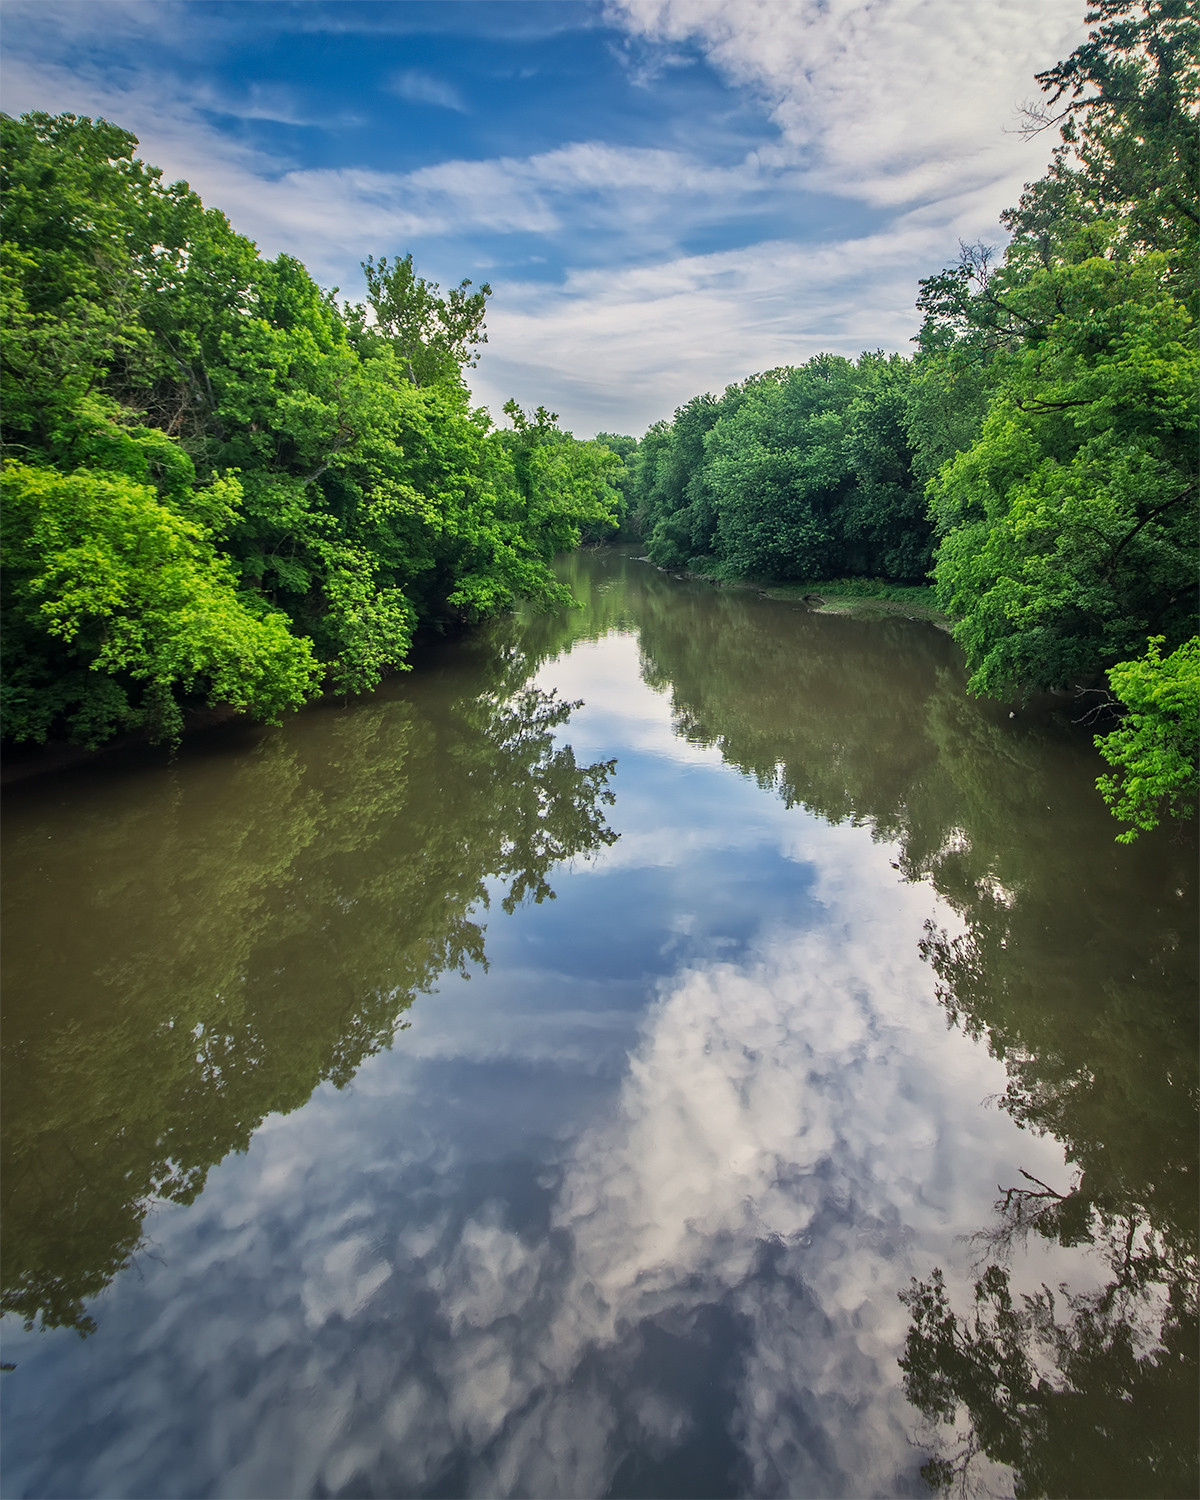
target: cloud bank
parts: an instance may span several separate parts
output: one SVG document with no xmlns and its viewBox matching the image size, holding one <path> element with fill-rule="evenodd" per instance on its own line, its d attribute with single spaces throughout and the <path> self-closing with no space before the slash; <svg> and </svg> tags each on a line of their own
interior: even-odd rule
<svg viewBox="0 0 1200 1500">
<path fill-rule="evenodd" d="M 5 45 L 7 107 L 104 115 L 137 132 L 144 156 L 190 182 L 266 252 L 297 254 L 323 282 L 357 292 L 361 258 L 413 249 L 424 271 L 446 283 L 467 274 L 494 283 L 489 346 L 473 379 L 477 396 L 495 409 L 509 396 L 554 407 L 578 433 L 614 428 L 637 433 L 694 394 L 815 353 L 905 348 L 916 328 L 916 282 L 954 258 L 959 239 L 998 238 L 997 216 L 1046 165 L 1049 141 L 1026 142 L 1016 131 L 1020 104 L 1037 92 L 1032 75 L 1067 53 L 1083 35 L 1080 0 L 819 0 L 613 0 L 573 9 L 589 38 L 623 55 L 634 92 L 655 91 L 665 69 L 680 77 L 702 65 L 721 78 L 730 104 L 759 109 L 765 126 L 756 145 L 740 149 L 713 119 L 674 118 L 658 140 L 631 144 L 613 120 L 563 115 L 558 144 L 461 156 L 395 170 L 348 155 L 336 132 L 371 113 L 371 90 L 346 100 L 335 119 L 315 108 L 300 86 L 234 78 L 222 61 L 236 44 L 237 19 L 186 6 L 170 8 L 178 26 L 166 27 L 164 7 L 130 4 L 10 6 Z M 470 91 L 444 66 L 392 69 L 385 88 L 432 111 L 425 129 L 467 112 Z M 355 20 L 317 6 L 255 11 L 306 34 Z M 115 37 L 125 41 L 119 65 L 100 50 Z M 137 40 L 162 54 L 141 62 Z"/>
</svg>

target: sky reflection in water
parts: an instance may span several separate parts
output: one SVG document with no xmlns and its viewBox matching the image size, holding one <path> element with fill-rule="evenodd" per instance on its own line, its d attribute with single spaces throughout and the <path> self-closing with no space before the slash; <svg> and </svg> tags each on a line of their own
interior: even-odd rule
<svg viewBox="0 0 1200 1500">
<path fill-rule="evenodd" d="M 984 1102 L 1005 1092 L 1006 1067 L 948 1021 L 919 948 L 928 920 L 957 934 L 963 919 L 927 882 L 902 879 L 899 847 L 793 807 L 673 728 L 670 696 L 642 681 L 637 638 L 628 632 L 581 640 L 539 669 L 537 685 L 585 702 L 556 733 L 582 764 L 616 757 L 613 846 L 551 873 L 557 899 L 487 916 L 487 972 L 447 976 L 415 1002 L 394 1048 L 368 1058 L 344 1090 L 324 1082 L 302 1108 L 268 1117 L 248 1146 L 213 1169 L 197 1202 L 156 1206 L 136 1259 L 90 1307 L 100 1330 L 82 1343 L 67 1329 L 22 1335 L 7 1318 L 6 1494 L 96 1496 L 922 1494 L 920 1427 L 897 1368 L 909 1318 L 896 1293 L 938 1263 L 960 1297 L 970 1285 L 966 1237 L 989 1220 L 997 1188 L 1024 1171 L 1066 1187 L 1063 1147 Z M 1083 1250 L 1034 1250 L 1016 1273 L 1021 1285 L 1101 1279 Z"/>
</svg>

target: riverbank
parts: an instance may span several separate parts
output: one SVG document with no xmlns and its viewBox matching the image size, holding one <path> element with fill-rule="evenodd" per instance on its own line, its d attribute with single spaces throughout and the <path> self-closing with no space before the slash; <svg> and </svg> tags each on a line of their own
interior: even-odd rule
<svg viewBox="0 0 1200 1500">
<path fill-rule="evenodd" d="M 59 740 L 5 744 L 0 761 L 0 785 L 4 786 L 48 773 L 68 769 L 109 757 L 143 755 L 149 758 L 169 759 L 173 752 L 168 745 L 154 742 L 146 729 L 134 729 L 117 735 L 95 747 Z M 198 736 L 233 725 L 250 730 L 259 727 L 259 722 L 231 705 L 223 704 L 214 706 L 194 705 L 185 708 L 181 741 L 191 741 Z"/>
<path fill-rule="evenodd" d="M 155 740 L 146 728 L 134 728 L 117 734 L 98 745 L 89 746 L 58 738 L 46 741 L 5 742 L 0 748 L 0 788 L 46 774 L 104 760 L 144 758 L 148 765 L 174 759 L 184 747 L 222 733 L 234 740 L 271 727 L 270 723 L 230 703 L 182 705 L 183 721 L 178 745 Z M 416 664 L 430 648 L 476 627 L 452 624 L 440 632 L 427 628 L 417 632 L 406 668 L 386 674 L 385 683 Z M 320 705 L 346 705 L 370 694 L 346 694 L 330 690 L 315 695 L 298 708 L 286 711 L 285 719 Z"/>
<path fill-rule="evenodd" d="M 875 578 L 819 579 L 779 581 L 752 577 L 725 576 L 715 564 L 711 572 L 700 566 L 682 570 L 663 567 L 644 555 L 636 558 L 678 578 L 693 578 L 724 588 L 752 589 L 764 597 L 803 604 L 815 612 L 879 619 L 897 617 L 925 620 L 950 634 L 954 622 L 937 607 L 934 587 L 926 584 L 904 584 Z"/>
<path fill-rule="evenodd" d="M 936 606 L 934 589 L 928 585 L 900 585 L 872 579 L 850 579 L 846 580 L 794 582 L 763 585 L 761 590 L 767 597 L 784 600 L 796 600 L 819 612 L 852 615 L 862 618 L 878 618 L 901 617 L 925 620 L 950 633 L 954 623 Z"/>
<path fill-rule="evenodd" d="M 698 568 L 680 570 L 664 568 L 639 553 L 640 543 L 625 543 L 617 548 L 671 576 L 696 579 L 723 589 L 747 589 L 771 599 L 800 604 L 813 612 L 853 616 L 862 619 L 908 618 L 926 621 L 950 634 L 953 622 L 936 607 L 934 589 L 928 585 L 901 584 L 879 579 L 802 580 L 782 582 L 756 578 L 727 577 Z M 135 730 L 116 736 L 98 747 L 89 747 L 61 741 L 6 746 L 0 761 L 0 786 L 114 755 L 145 754 L 170 754 L 170 750 L 153 744 L 147 731 Z M 193 705 L 186 709 L 183 739 L 189 742 L 208 731 L 238 723 L 249 732 L 261 726 L 256 720 L 229 705 L 215 706 Z M 441 637 L 424 631 L 416 644 L 418 649 Z M 315 701 L 343 695 L 321 694 Z"/>
</svg>

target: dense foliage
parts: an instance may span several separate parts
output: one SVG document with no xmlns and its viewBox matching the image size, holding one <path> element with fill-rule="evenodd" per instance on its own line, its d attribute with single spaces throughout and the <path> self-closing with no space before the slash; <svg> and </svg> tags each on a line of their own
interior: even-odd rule
<svg viewBox="0 0 1200 1500">
<path fill-rule="evenodd" d="M 461 373 L 476 359 L 490 287 L 441 289 L 416 274 L 411 257 L 366 261 L 367 301 L 344 307 L 287 255 L 268 262 L 218 214 L 135 158 L 133 137 L 111 125 L 63 116 L 4 120 L 5 733 L 18 740 L 65 734 L 92 744 L 133 724 L 176 738 L 186 702 L 204 699 L 273 718 L 321 688 L 359 692 L 404 664 L 417 626 L 476 621 L 522 598 L 563 599 L 547 560 L 580 542 L 639 536 L 655 563 L 727 576 L 932 583 L 968 660 L 972 691 L 1003 697 L 1108 683 L 1131 717 L 1097 742 L 1115 771 L 1099 785 L 1129 837 L 1194 805 L 1197 727 L 1189 693 L 1145 688 L 1194 664 L 1197 581 L 1196 255 L 1200 245 L 1197 18 L 1188 0 L 1094 0 L 1089 40 L 1039 79 L 1048 100 L 1027 127 L 1061 132 L 1050 169 L 1002 219 L 1011 238 L 1001 258 L 979 244 L 920 287 L 923 326 L 914 357 L 822 355 L 692 399 L 637 440 L 610 433 L 580 444 L 542 406 L 529 416 L 510 401 L 503 432 L 471 405 Z"/>
<path fill-rule="evenodd" d="M 669 568 L 698 564 L 732 574 L 792 578 L 832 578 L 844 573 L 921 580 L 931 561 L 932 533 L 906 419 L 905 395 L 912 377 L 911 363 L 896 356 L 865 354 L 857 362 L 822 354 L 800 368 L 775 370 L 729 387 L 722 397 L 698 396 L 677 411 L 673 422 L 652 426 L 633 460 L 635 508 L 651 559 Z"/>
<path fill-rule="evenodd" d="M 632 508 L 651 559 L 669 568 L 812 581 L 868 575 L 891 581 L 931 578 L 969 661 L 972 691 L 1003 697 L 1110 682 L 1137 719 L 1099 741 L 1116 772 L 1101 788 L 1131 838 L 1163 816 L 1194 808 L 1197 727 L 1194 703 L 1185 692 L 1132 693 L 1150 638 L 1161 637 L 1171 663 L 1195 635 L 1197 579 L 1196 259 L 1200 243 L 1197 18 L 1187 0 L 1096 0 L 1089 39 L 1067 60 L 1039 76 L 1049 103 L 1029 116 L 1030 131 L 1058 127 L 1062 137 L 1050 169 L 1003 218 L 1012 238 L 998 264 L 987 246 L 965 247 L 958 264 L 922 283 L 918 306 L 926 317 L 914 358 L 819 355 L 798 368 L 775 370 L 684 404 L 630 454 Z M 1167 746 L 1162 768 L 1148 775 L 1143 751 L 1151 741 Z"/>
<path fill-rule="evenodd" d="M 1118 837 L 1120 842 L 1131 842 L 1139 831 L 1154 827 L 1162 809 L 1182 817 L 1194 810 L 1199 790 L 1194 729 L 1200 719 L 1200 640 L 1194 637 L 1164 659 L 1160 655 L 1163 636 L 1152 637 L 1145 657 L 1120 664 L 1109 672 L 1109 680 L 1119 700 L 1128 707 L 1128 715 L 1118 728 L 1097 741 L 1102 754 L 1117 771 L 1101 778 L 1098 784 L 1106 801 L 1131 827 Z"/>
<path fill-rule="evenodd" d="M 92 745 L 135 725 L 175 739 L 189 701 L 230 704 L 271 720 L 321 688 L 360 692 L 405 664 L 416 628 L 475 621 L 522 598 L 563 599 L 547 565 L 555 552 L 615 523 L 617 456 L 601 444 L 575 442 L 544 412 L 503 432 L 471 404 L 461 373 L 475 358 L 489 288 L 441 290 L 415 273 L 411 257 L 366 262 L 367 303 L 343 307 L 286 254 L 270 262 L 183 184 L 167 185 L 135 156 L 136 138 L 105 121 L 35 115 L 3 121 L 3 193 L 5 608 L 4 734 L 13 741 L 63 735 Z"/>
</svg>

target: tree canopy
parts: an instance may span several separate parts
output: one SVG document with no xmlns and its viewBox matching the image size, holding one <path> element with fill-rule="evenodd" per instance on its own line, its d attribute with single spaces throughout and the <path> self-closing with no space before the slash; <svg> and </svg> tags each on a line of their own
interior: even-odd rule
<svg viewBox="0 0 1200 1500">
<path fill-rule="evenodd" d="M 462 375 L 483 343 L 487 285 L 473 292 L 466 280 L 447 294 L 415 272 L 411 256 L 366 261 L 367 302 L 344 307 L 287 254 L 269 261 L 182 183 L 170 185 L 136 156 L 136 138 L 106 121 L 39 114 L 2 119 L 4 236 L 5 735 L 15 741 L 64 735 L 93 745 L 130 726 L 174 739 L 189 702 L 221 703 L 271 719 L 325 687 L 357 693 L 406 665 L 415 630 L 476 621 L 524 597 L 553 601 L 565 598 L 547 565 L 555 552 L 616 523 L 618 456 L 602 444 L 579 443 L 551 423 L 533 438 L 520 426 L 506 433 L 472 403 Z"/>
<path fill-rule="evenodd" d="M 653 562 L 719 574 L 818 581 L 865 575 L 891 581 L 931 580 L 967 659 L 971 690 L 1011 700 L 1050 689 L 1091 691 L 1109 681 L 1116 710 L 1134 715 L 1098 741 L 1115 771 L 1100 787 L 1129 836 L 1195 808 L 1197 722 L 1186 691 L 1142 692 L 1152 640 L 1164 647 L 1161 682 L 1195 659 L 1198 572 L 1196 262 L 1200 241 L 1200 21 L 1188 0 L 1095 0 L 1089 37 L 1069 58 L 1038 75 L 1047 104 L 1027 112 L 1027 129 L 1061 132 L 1050 168 L 1001 219 L 1010 236 L 1002 255 L 986 245 L 963 246 L 958 262 L 921 283 L 917 306 L 925 318 L 914 357 L 817 355 L 798 368 L 773 370 L 683 404 L 670 422 L 656 423 L 629 459 L 632 512 Z M 1144 754 L 1151 741 L 1164 749 L 1150 774 Z"/>
<path fill-rule="evenodd" d="M 415 630 L 476 621 L 521 599 L 565 600 L 547 562 L 582 541 L 638 537 L 656 564 L 728 576 L 810 581 L 856 578 L 932 584 L 968 661 L 971 691 L 1015 700 L 1044 690 L 1110 691 L 1117 723 L 1097 740 L 1113 770 L 1098 785 L 1130 837 L 1195 806 L 1197 724 L 1186 684 L 1195 655 L 1198 573 L 1196 258 L 1200 243 L 1200 23 L 1189 0 L 1094 0 L 1086 42 L 1039 76 L 1046 104 L 1027 112 L 1027 130 L 1060 132 L 1049 170 L 1002 217 L 1006 247 L 964 246 L 956 263 L 922 282 L 916 304 L 924 319 L 915 354 L 820 355 L 690 399 L 638 441 L 612 433 L 578 443 L 543 405 L 529 415 L 510 401 L 504 430 L 471 404 L 462 374 L 479 357 L 490 285 L 441 288 L 416 272 L 411 254 L 365 261 L 366 301 L 344 306 L 288 255 L 269 261 L 183 184 L 166 185 L 119 127 L 66 115 L 4 119 L 3 372 L 6 526 L 4 732 L 16 740 L 64 734 L 93 743 L 134 724 L 171 739 L 189 702 L 223 703 L 271 719 L 322 687 L 356 693 L 406 665 Z M 138 556 L 170 553 L 170 579 L 134 585 Z M 86 534 L 107 498 L 125 521 Z"/>
</svg>

